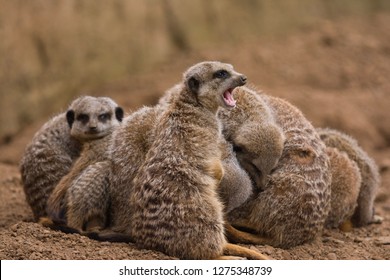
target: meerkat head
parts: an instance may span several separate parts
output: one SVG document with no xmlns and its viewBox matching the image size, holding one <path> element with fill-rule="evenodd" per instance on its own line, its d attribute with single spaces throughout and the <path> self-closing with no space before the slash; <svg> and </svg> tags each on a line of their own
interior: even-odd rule
<svg viewBox="0 0 390 280">
<path fill-rule="evenodd" d="M 280 128 L 271 124 L 261 125 L 252 123 L 243 125 L 235 135 L 234 134 L 232 140 L 237 158 L 242 166 L 249 174 L 251 178 L 258 188 L 261 188 L 265 186 L 268 176 L 276 166 L 283 152 L 285 138 Z"/>
<path fill-rule="evenodd" d="M 70 132 L 71 136 L 81 141 L 101 138 L 111 133 L 113 129 L 121 123 L 124 114 L 123 109 L 116 104 L 113 100 L 107 97 L 101 97 L 83 96 L 72 102 L 66 114 L 66 118 L 70 128 Z"/>
<path fill-rule="evenodd" d="M 247 77 L 235 71 L 234 70 L 232 65 L 214 61 L 208 61 L 199 63 L 189 68 L 183 75 L 185 85 L 189 92 L 195 95 L 198 102 L 205 107 L 215 110 L 220 106 L 227 108 L 235 108 L 236 102 L 233 97 L 233 89 L 239 86 L 243 86 L 246 82 Z"/>
</svg>

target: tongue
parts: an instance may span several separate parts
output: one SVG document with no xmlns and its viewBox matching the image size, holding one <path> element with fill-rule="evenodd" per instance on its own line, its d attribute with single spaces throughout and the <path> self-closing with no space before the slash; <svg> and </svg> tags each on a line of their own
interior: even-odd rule
<svg viewBox="0 0 390 280">
<path fill-rule="evenodd" d="M 233 107 L 235 107 L 236 103 L 236 102 L 233 97 L 232 92 L 230 90 L 226 90 L 223 95 L 225 104 L 228 106 Z"/>
</svg>

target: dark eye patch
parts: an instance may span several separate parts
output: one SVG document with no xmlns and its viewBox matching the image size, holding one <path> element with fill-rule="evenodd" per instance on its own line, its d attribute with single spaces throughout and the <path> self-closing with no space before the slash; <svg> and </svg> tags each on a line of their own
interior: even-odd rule
<svg viewBox="0 0 390 280">
<path fill-rule="evenodd" d="M 238 145 L 233 145 L 233 151 L 236 153 L 240 153 L 244 151 L 243 147 L 237 146 Z"/>
<path fill-rule="evenodd" d="M 111 119 L 111 114 L 109 113 L 102 113 L 104 114 L 101 114 L 98 116 L 98 120 L 101 122 L 105 122 Z"/>
<path fill-rule="evenodd" d="M 89 120 L 89 116 L 86 114 L 79 114 L 76 119 L 76 120 L 81 122 L 83 123 L 87 123 Z"/>
<path fill-rule="evenodd" d="M 230 77 L 230 73 L 228 71 L 224 70 L 219 70 L 217 71 L 213 74 L 213 78 L 225 79 Z"/>
</svg>

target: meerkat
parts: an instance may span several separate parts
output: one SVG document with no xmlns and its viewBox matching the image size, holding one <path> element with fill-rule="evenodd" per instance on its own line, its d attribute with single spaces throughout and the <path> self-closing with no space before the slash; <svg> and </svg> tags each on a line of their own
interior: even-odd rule
<svg viewBox="0 0 390 280">
<path fill-rule="evenodd" d="M 224 210 L 225 216 L 231 211 L 244 203 L 253 193 L 253 185 L 248 173 L 243 169 L 239 162 L 233 149 L 233 145 L 222 137 L 221 143 L 220 143 L 222 154 L 222 164 L 224 171 L 224 173 L 218 189 L 217 191 L 224 206 Z"/>
<path fill-rule="evenodd" d="M 129 206 L 129 200 L 132 190 L 132 182 L 140 167 L 145 160 L 146 155 L 155 137 L 153 129 L 165 105 L 157 105 L 153 107 L 143 107 L 130 115 L 124 119 L 122 124 L 113 134 L 112 143 L 110 147 L 110 159 L 112 166 L 113 173 L 111 179 L 110 189 L 111 205 L 109 216 L 110 226 L 114 231 L 121 232 L 125 232 L 131 225 L 130 221 L 131 213 Z"/>
<path fill-rule="evenodd" d="M 105 97 L 99 97 L 94 101 L 90 101 L 89 106 L 94 106 L 95 114 L 82 116 L 85 120 L 90 122 L 90 127 L 96 135 L 96 138 L 85 139 L 80 156 L 75 162 L 67 175 L 65 175 L 55 187 L 47 202 L 47 212 L 49 217 L 58 222 L 65 222 L 68 226 L 76 229 L 89 231 L 93 229 L 98 230 L 105 227 L 109 197 L 109 192 L 108 187 L 111 171 L 111 165 L 109 161 L 108 150 L 112 133 L 121 123 L 124 115 L 123 109 L 116 104 L 112 99 Z M 68 111 L 67 118 L 72 133 L 72 129 L 75 122 L 75 117 L 73 111 Z M 81 117 L 77 115 L 76 119 Z"/>
<path fill-rule="evenodd" d="M 380 184 L 380 177 L 378 168 L 374 160 L 360 147 L 355 139 L 337 130 L 326 128 L 318 128 L 317 131 L 326 146 L 336 148 L 338 151 L 345 152 L 349 158 L 357 164 L 361 177 L 361 182 L 360 187 L 353 191 L 360 191 L 357 200 L 357 206 L 352 218 L 352 222 L 354 226 L 363 226 L 372 223 L 380 222 L 381 218 L 374 215 L 374 202 L 377 191 Z"/>
<path fill-rule="evenodd" d="M 257 192 L 243 204 L 229 213 L 228 220 L 233 227 L 227 228 L 228 237 L 230 241 L 260 244 L 268 244 L 273 246 L 287 248 L 305 243 L 314 239 L 322 230 L 330 209 L 330 198 L 331 192 L 330 188 L 331 174 L 329 168 L 329 158 L 326 152 L 326 147 L 311 124 L 296 107 L 281 99 L 260 93 L 256 93 L 273 114 L 276 125 L 280 127 L 284 136 L 283 149 L 276 165 L 269 174 L 265 185 L 257 186 Z M 255 145 L 265 145 L 254 141 L 241 142 L 237 140 L 248 138 L 261 139 L 261 136 L 252 135 L 257 131 L 244 130 L 235 138 L 230 136 L 235 134 L 234 127 L 239 130 L 240 126 L 235 125 L 236 118 L 221 117 L 225 135 L 236 147 L 237 157 L 242 160 L 250 160 L 242 165 L 252 178 L 257 178 L 262 172 L 251 160 L 251 151 L 258 149 Z M 246 105 L 254 93 L 254 91 L 245 87 L 236 88 L 234 95 L 237 101 L 237 106 L 255 118 L 256 113 L 249 113 L 252 111 L 256 112 L 256 105 L 252 106 Z M 246 230 L 249 234 L 240 236 L 235 235 L 236 228 L 241 228 Z M 253 180 L 258 184 L 263 184 L 261 180 Z"/>
<path fill-rule="evenodd" d="M 350 221 L 356 208 L 361 184 L 361 176 L 360 171 L 356 163 L 350 159 L 346 153 L 340 151 L 335 148 L 327 147 L 326 149 L 330 162 L 330 170 L 332 179 L 331 184 L 331 207 L 325 223 L 325 227 L 330 228 L 339 228 L 345 231 L 350 231 Z"/>
<path fill-rule="evenodd" d="M 238 161 L 236 154 L 233 149 L 233 145 L 223 137 L 220 138 L 220 149 L 222 153 L 222 166 L 225 171 L 218 189 L 218 193 L 224 206 L 224 213 L 226 214 L 246 201 L 253 193 L 253 185 L 251 179 L 246 171 L 242 167 Z M 175 98 L 175 95 L 179 94 L 181 85 L 179 84 L 166 91 L 159 101 L 159 105 L 166 106 Z M 237 108 L 233 109 L 237 111 Z"/>
<path fill-rule="evenodd" d="M 232 89 L 245 83 L 245 77 L 234 71 L 231 65 L 214 62 L 204 62 L 191 67 L 185 72 L 182 85 L 178 88 L 180 92 L 157 116 L 152 131 L 152 138 L 143 162 L 138 169 L 130 186 L 130 200 L 127 204 L 129 211 L 128 222 L 129 226 L 124 230 L 143 248 L 159 250 L 169 255 L 185 259 L 212 259 L 222 257 L 222 253 L 239 253 L 256 258 L 266 257 L 245 248 L 227 244 L 224 234 L 224 224 L 221 203 L 216 193 L 216 189 L 223 175 L 221 160 L 222 155 L 219 149 L 220 128 L 216 113 L 219 106 L 234 106 L 235 102 L 231 94 Z M 128 154 L 125 150 L 121 152 L 126 155 L 126 159 L 116 159 L 116 151 L 112 156 L 118 168 L 125 166 L 124 171 L 129 171 L 126 165 Z M 125 176 L 118 180 L 126 181 L 126 175 L 117 168 L 114 177 L 121 173 Z M 134 134 L 128 136 L 133 141 Z M 127 145 L 128 139 L 122 139 Z M 122 128 L 116 135 L 121 134 Z M 149 136 L 144 134 L 137 137 Z"/>
<path fill-rule="evenodd" d="M 95 124 L 99 123 L 97 119 L 101 114 L 101 105 L 104 104 L 102 99 L 89 96 L 82 96 L 73 101 L 69 107 L 66 113 L 59 114 L 43 125 L 39 131 L 34 136 L 32 140 L 28 145 L 25 150 L 20 163 L 20 169 L 25 196 L 28 203 L 32 210 L 36 220 L 47 215 L 46 210 L 46 205 L 48 197 L 61 178 L 68 173 L 73 163 L 79 156 L 84 141 L 101 137 L 100 134 L 105 131 Z M 71 128 L 68 121 L 72 121 L 72 126 Z"/>
<path fill-rule="evenodd" d="M 123 120 L 123 124 L 114 132 L 112 144 L 110 148 L 110 154 L 112 167 L 116 174 L 112 178 L 111 190 L 110 188 L 111 203 L 110 214 L 111 228 L 118 232 L 124 232 L 131 226 L 129 217 L 131 216 L 128 199 L 132 191 L 132 183 L 139 168 L 145 160 L 145 157 L 150 148 L 155 137 L 154 127 L 159 117 L 180 92 L 182 85 L 178 84 L 165 92 L 157 105 L 152 107 L 145 106 L 130 115 Z M 224 211 L 227 212 L 243 203 L 252 194 L 252 184 L 246 171 L 242 169 L 237 160 L 231 144 L 222 138 L 220 142 L 220 148 L 222 152 L 222 163 L 223 167 L 226 171 L 220 184 L 221 186 L 218 191 L 224 204 Z"/>
<path fill-rule="evenodd" d="M 217 116 L 222 120 L 223 126 L 223 133 L 226 139 L 233 144 L 234 150 L 242 167 L 246 170 L 251 170 L 252 179 L 258 189 L 263 189 L 267 182 L 267 178 L 271 171 L 277 164 L 282 154 L 285 139 L 284 134 L 280 126 L 276 123 L 272 112 L 265 102 L 253 91 L 246 87 L 245 97 L 242 93 L 236 96 L 238 106 L 232 110 L 221 109 Z M 228 121 L 233 119 L 235 121 Z"/>
</svg>

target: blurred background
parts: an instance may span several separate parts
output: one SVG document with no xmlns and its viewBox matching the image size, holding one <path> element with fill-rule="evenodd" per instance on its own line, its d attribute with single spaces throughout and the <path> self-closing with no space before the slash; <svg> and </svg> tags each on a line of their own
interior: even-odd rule
<svg viewBox="0 0 390 280">
<path fill-rule="evenodd" d="M 202 60 L 220 60 L 234 64 L 236 70 L 246 74 L 252 84 L 270 94 L 286 98 L 302 110 L 316 126 L 329 126 L 344 130 L 358 139 L 367 150 L 380 153 L 389 151 L 390 141 L 389 91 L 390 62 L 390 0 L 199 0 L 195 1 L 179 0 L 83 0 L 0 0 L 0 162 L 17 163 L 25 145 L 48 118 L 64 110 L 73 98 L 82 94 L 111 96 L 129 111 L 144 105 L 154 104 L 167 88 L 180 81 L 182 72 L 191 65 Z"/>
</svg>

